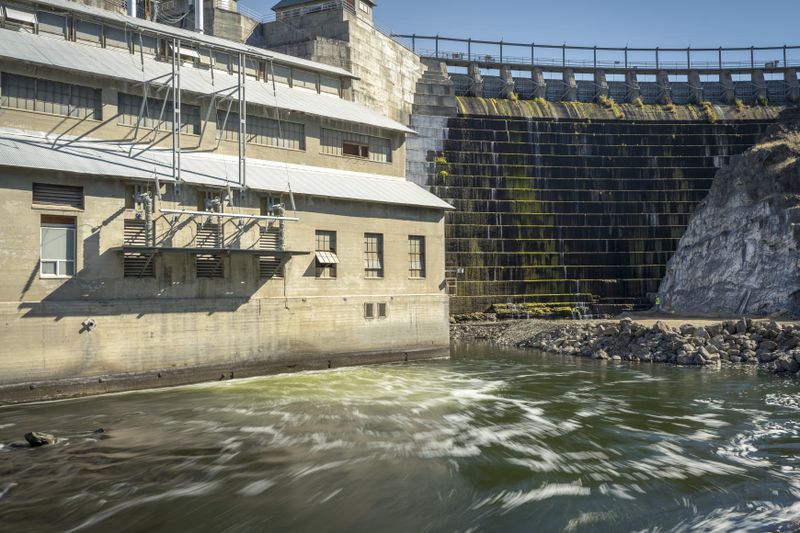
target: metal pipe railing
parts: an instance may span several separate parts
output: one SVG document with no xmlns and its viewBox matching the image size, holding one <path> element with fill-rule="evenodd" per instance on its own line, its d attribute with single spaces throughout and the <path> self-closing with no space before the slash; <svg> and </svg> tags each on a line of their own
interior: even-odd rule
<svg viewBox="0 0 800 533">
<path fill-rule="evenodd" d="M 478 39 L 445 37 L 439 35 L 393 34 L 393 39 L 410 41 L 411 50 L 421 55 L 447 60 L 545 66 L 591 68 L 605 67 L 614 68 L 681 69 L 712 69 L 723 70 L 727 68 L 761 68 L 774 69 L 800 66 L 800 53 L 789 56 L 789 52 L 800 51 L 800 45 L 699 48 L 688 47 L 682 48 L 654 48 L 559 45 L 482 40 Z M 537 49 L 560 51 L 559 58 L 537 56 Z M 592 59 L 568 58 L 569 52 L 592 52 Z M 466 51 L 446 51 L 443 46 L 447 43 L 465 45 Z M 663 54 L 682 54 L 686 58 L 679 61 L 663 61 Z M 496 53 L 474 53 L 475 45 L 496 48 Z M 735 53 L 750 55 L 745 59 L 725 61 L 724 55 Z M 779 58 L 756 60 L 756 53 L 774 52 Z M 508 49 L 527 49 L 531 54 L 516 56 L 509 56 Z M 652 55 L 653 60 L 631 60 L 630 53 Z M 620 59 L 598 59 L 598 52 L 616 54 Z M 716 54 L 716 61 L 698 59 L 698 54 Z M 420 42 L 429 42 L 428 48 L 420 48 Z"/>
</svg>

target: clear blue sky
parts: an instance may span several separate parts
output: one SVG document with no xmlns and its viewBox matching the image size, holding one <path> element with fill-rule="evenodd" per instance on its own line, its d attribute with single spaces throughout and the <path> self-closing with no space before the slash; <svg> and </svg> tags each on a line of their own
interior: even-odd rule
<svg viewBox="0 0 800 533">
<path fill-rule="evenodd" d="M 699 47 L 800 44 L 800 0 L 622 0 L 379 0 L 374 16 L 379 26 L 398 33 L 435 34 L 482 39 L 561 44 L 645 47 L 684 47 L 688 45 Z M 241 0 L 242 5 L 266 13 L 278 0 Z"/>
</svg>

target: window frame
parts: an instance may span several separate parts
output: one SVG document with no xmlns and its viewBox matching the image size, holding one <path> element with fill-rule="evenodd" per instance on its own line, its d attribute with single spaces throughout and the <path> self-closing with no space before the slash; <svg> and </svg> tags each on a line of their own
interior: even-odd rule
<svg viewBox="0 0 800 533">
<path fill-rule="evenodd" d="M 426 251 L 426 240 L 425 236 L 417 235 L 408 235 L 408 241 L 409 247 L 408 251 L 409 269 L 409 279 L 416 280 L 423 280 L 427 278 Z M 413 246 L 416 242 L 416 248 Z"/>
<path fill-rule="evenodd" d="M 384 240 L 384 235 L 377 233 L 364 233 L 363 245 L 364 257 L 364 277 L 369 280 L 384 279 L 385 275 Z M 374 244 L 374 250 L 371 250 L 371 239 L 375 239 Z M 376 260 L 379 267 L 369 266 L 375 264 Z"/>
<path fill-rule="evenodd" d="M 315 252 L 327 252 L 336 254 L 337 242 L 337 232 L 329 230 L 315 230 Z M 315 254 L 315 279 L 337 279 L 338 275 L 338 264 L 324 264 L 320 263 Z M 328 237 L 328 249 L 320 249 L 320 237 Z"/>
<path fill-rule="evenodd" d="M 40 217 L 39 232 L 40 241 L 39 246 L 39 275 L 41 279 L 69 279 L 75 276 L 77 272 L 77 218 L 54 215 L 43 215 Z M 67 230 L 68 240 L 72 240 L 72 258 L 44 258 L 44 231 L 46 228 Z M 55 265 L 55 274 L 45 273 L 43 268 L 46 263 Z M 72 223 L 64 222 L 45 222 L 46 217 L 60 218 L 64 220 L 71 219 Z M 72 273 L 61 273 L 61 263 L 72 265 Z"/>
</svg>

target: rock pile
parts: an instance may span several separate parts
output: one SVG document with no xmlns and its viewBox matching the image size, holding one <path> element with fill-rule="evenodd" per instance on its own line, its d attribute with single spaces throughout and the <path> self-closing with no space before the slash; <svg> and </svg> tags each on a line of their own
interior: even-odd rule
<svg viewBox="0 0 800 533">
<path fill-rule="evenodd" d="M 723 362 L 758 365 L 777 373 L 789 373 L 800 377 L 800 326 L 783 325 L 773 321 L 754 322 L 750 318 L 699 327 L 687 324 L 675 329 L 663 322 L 658 322 L 650 328 L 626 318 L 617 323 L 563 323 L 558 327 L 538 333 L 518 344 L 522 348 L 532 348 L 547 352 L 600 359 L 662 362 L 683 365 L 718 365 Z"/>
</svg>

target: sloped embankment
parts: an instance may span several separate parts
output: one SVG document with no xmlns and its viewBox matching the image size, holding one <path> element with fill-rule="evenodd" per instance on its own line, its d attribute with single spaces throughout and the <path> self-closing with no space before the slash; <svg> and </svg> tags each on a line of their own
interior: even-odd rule
<svg viewBox="0 0 800 533">
<path fill-rule="evenodd" d="M 777 313 L 785 315 L 800 315 L 800 108 L 783 112 L 777 124 L 771 127 L 763 140 L 717 173 L 709 193 L 692 218 L 675 254 L 668 264 L 666 274 L 659 291 L 663 310 L 678 313 L 731 313 L 761 315 Z"/>
</svg>

